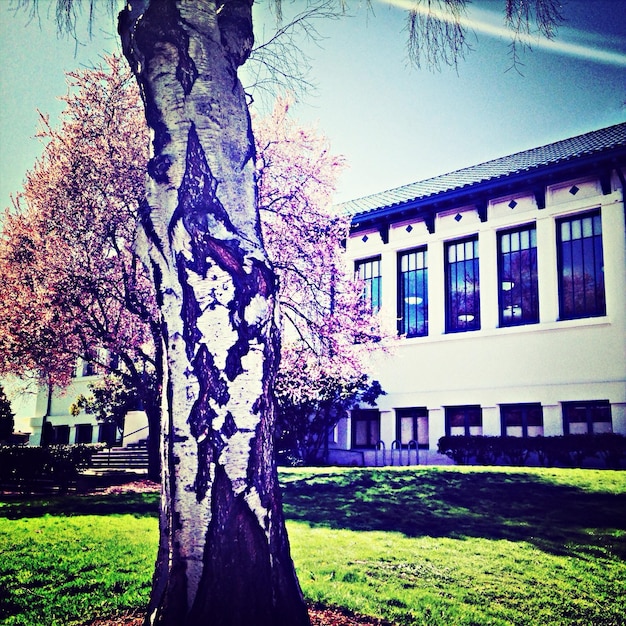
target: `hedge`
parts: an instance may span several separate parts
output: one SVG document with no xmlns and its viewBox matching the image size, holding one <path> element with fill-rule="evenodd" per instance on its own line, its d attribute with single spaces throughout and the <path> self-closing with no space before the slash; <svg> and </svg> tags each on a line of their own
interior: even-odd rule
<svg viewBox="0 0 626 626">
<path fill-rule="evenodd" d="M 88 468 L 93 454 L 103 448 L 101 444 L 78 444 L 74 445 L 55 445 L 43 447 L 11 446 L 0 445 L 0 485 L 21 492 L 35 492 L 44 489 L 66 491 L 76 480 L 81 470 Z"/>
<path fill-rule="evenodd" d="M 586 460 L 601 461 L 607 468 L 619 469 L 626 458 L 626 436 L 614 433 L 604 433 L 540 437 L 446 436 L 441 438 L 438 443 L 439 454 L 445 454 L 460 465 L 474 464 L 479 465 L 503 464 L 508 465 L 525 465 L 531 461 L 535 464 L 546 466 L 581 467 Z"/>
</svg>

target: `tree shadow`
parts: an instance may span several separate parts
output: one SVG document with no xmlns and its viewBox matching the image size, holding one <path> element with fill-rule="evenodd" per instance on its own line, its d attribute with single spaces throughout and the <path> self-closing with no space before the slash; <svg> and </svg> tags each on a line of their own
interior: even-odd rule
<svg viewBox="0 0 626 626">
<path fill-rule="evenodd" d="M 626 531 L 626 494 L 596 493 L 569 486 L 555 484 L 539 475 L 509 472 L 461 472 L 439 471 L 432 468 L 427 471 L 392 472 L 374 469 L 356 470 L 340 473 L 317 474 L 304 478 L 286 479 L 284 487 L 284 509 L 287 518 L 323 526 L 361 531 L 396 531 L 410 537 L 420 536 L 461 538 L 476 537 L 529 542 L 546 551 L 557 554 L 600 555 L 609 553 L 626 560 L 626 534 L 615 531 Z"/>
<path fill-rule="evenodd" d="M 64 516 L 97 515 L 105 516 L 112 515 L 132 515 L 138 517 L 158 517 L 159 493 L 144 493 L 126 492 L 128 493 L 104 494 L 66 495 L 54 495 L 46 497 L 21 496 L 0 496 L 0 518 L 15 519 L 40 517 L 44 515 Z"/>
</svg>

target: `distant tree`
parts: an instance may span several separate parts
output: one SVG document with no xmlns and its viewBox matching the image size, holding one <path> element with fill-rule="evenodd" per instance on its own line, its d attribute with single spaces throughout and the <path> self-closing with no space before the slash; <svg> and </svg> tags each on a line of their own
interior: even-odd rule
<svg viewBox="0 0 626 626">
<path fill-rule="evenodd" d="M 0 384 L 0 442 L 4 441 L 8 441 L 12 434 L 14 429 L 14 418 L 15 416 L 12 410 L 11 404 L 6 395 L 3 387 Z"/>
<path fill-rule="evenodd" d="M 118 20 L 123 49 L 139 85 L 152 138 L 145 199 L 139 212 L 147 242 L 146 263 L 151 268 L 161 316 L 161 344 L 164 355 L 162 445 L 164 464 L 159 551 L 146 623 L 297 626 L 310 624 L 289 552 L 273 451 L 276 409 L 272 391 L 278 363 L 279 335 L 275 321 L 276 281 L 262 242 L 256 192 L 255 151 L 246 96 L 237 74 L 253 50 L 252 0 L 213 1 L 139 0 L 127 3 Z M 466 0 L 414 1 L 412 14 L 426 8 L 427 49 L 442 46 L 458 53 L 459 14 Z M 74 15 L 77 0 L 57 0 L 62 15 Z M 507 15 L 528 4 L 527 0 L 505 0 Z M 416 19 L 408 35 L 415 44 L 424 31 Z M 555 0 L 534 0 L 535 16 L 539 7 L 555 4 Z M 444 13 L 435 19 L 431 10 L 438 5 Z M 449 16 L 453 28 L 439 28 Z"/>
</svg>

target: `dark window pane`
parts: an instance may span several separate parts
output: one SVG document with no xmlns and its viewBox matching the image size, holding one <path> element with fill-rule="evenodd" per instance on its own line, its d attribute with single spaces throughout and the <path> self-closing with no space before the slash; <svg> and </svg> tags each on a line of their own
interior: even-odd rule
<svg viewBox="0 0 626 626">
<path fill-rule="evenodd" d="M 380 414 L 378 410 L 361 410 L 352 411 L 352 446 L 363 448 L 374 448 L 380 439 Z"/>
<path fill-rule="evenodd" d="M 508 436 L 518 436 L 526 437 L 543 435 L 543 415 L 541 403 L 522 403 L 521 404 L 501 405 L 502 434 Z"/>
<path fill-rule="evenodd" d="M 446 407 L 445 412 L 446 426 L 446 434 L 451 435 L 482 435 L 482 410 L 480 406 L 459 406 L 457 407 Z"/>
<path fill-rule="evenodd" d="M 604 315 L 606 311 L 603 266 L 601 219 L 599 212 L 594 212 L 561 220 L 558 230 L 560 316 L 565 319 Z"/>
<path fill-rule="evenodd" d="M 80 444 L 87 444 L 92 442 L 93 434 L 93 426 L 90 424 L 78 424 L 76 427 L 76 432 L 75 443 Z"/>
<path fill-rule="evenodd" d="M 355 265 L 355 271 L 357 279 L 363 282 L 362 298 L 368 311 L 375 313 L 380 309 L 381 303 L 381 287 L 380 258 L 368 259 L 370 260 L 358 261 Z"/>
<path fill-rule="evenodd" d="M 536 235 L 535 226 L 528 226 L 523 228 L 505 232 L 499 234 L 499 252 L 498 259 L 499 281 L 499 298 L 500 326 L 509 326 L 539 322 Z"/>
<path fill-rule="evenodd" d="M 478 242 L 476 237 L 461 241 L 447 244 L 446 282 L 447 286 L 446 301 L 446 331 L 453 332 L 480 329 L 480 300 L 479 277 Z"/>
<path fill-rule="evenodd" d="M 612 424 L 611 407 L 608 400 L 601 400 L 597 401 L 573 402 L 567 402 L 563 404 L 564 433 L 568 434 L 578 434 L 591 433 L 612 432 Z"/>
<path fill-rule="evenodd" d="M 428 334 L 428 280 L 427 253 L 425 249 L 400 254 L 398 266 L 400 267 L 398 297 L 398 333 L 409 337 L 416 336 L 423 336 Z"/>
</svg>

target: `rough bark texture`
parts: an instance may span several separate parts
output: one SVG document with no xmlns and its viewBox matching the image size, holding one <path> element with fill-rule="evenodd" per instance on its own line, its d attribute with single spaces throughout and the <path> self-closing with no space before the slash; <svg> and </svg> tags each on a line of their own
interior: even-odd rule
<svg viewBox="0 0 626 626">
<path fill-rule="evenodd" d="M 251 0 L 216 2 L 196 0 L 134 0 L 120 16 L 119 28 L 124 50 L 139 83 L 154 141 L 142 218 L 148 257 L 154 273 L 162 319 L 164 354 L 162 445 L 163 480 L 159 548 L 147 624 L 238 626 L 296 626 L 310 624 L 289 553 L 273 456 L 274 403 L 271 390 L 279 349 L 274 310 L 277 285 L 261 244 L 254 175 L 254 147 L 246 101 L 237 73 L 252 47 Z"/>
</svg>

